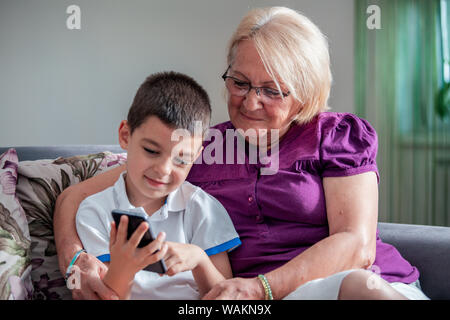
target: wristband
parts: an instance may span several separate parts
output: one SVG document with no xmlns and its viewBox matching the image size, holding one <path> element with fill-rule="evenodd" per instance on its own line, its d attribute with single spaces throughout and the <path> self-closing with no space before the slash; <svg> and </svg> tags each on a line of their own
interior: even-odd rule
<svg viewBox="0 0 450 320">
<path fill-rule="evenodd" d="M 81 253 L 86 252 L 86 250 L 85 249 L 81 249 L 75 254 L 68 267 L 67 268 L 64 279 L 67 281 L 67 280 L 70 276 L 72 271 L 72 269 L 74 265 Z"/>
<path fill-rule="evenodd" d="M 264 275 L 260 274 L 258 277 L 262 284 L 264 288 L 265 294 L 265 300 L 273 300 L 273 297 L 271 288 L 268 281 Z"/>
</svg>

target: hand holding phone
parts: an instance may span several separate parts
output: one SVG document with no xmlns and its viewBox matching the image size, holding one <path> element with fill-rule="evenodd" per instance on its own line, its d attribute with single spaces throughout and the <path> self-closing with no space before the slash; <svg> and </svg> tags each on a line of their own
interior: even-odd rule
<svg viewBox="0 0 450 320">
<path fill-rule="evenodd" d="M 147 222 L 148 226 L 147 231 L 146 231 L 137 245 L 137 248 L 141 249 L 147 246 L 155 240 L 156 238 L 147 220 L 147 216 L 143 213 L 126 211 L 120 210 L 113 210 L 112 214 L 116 227 L 116 233 L 118 232 L 120 224 L 121 217 L 125 215 L 128 219 L 128 224 L 126 232 L 128 241 L 130 240 L 135 232 L 142 223 L 143 222 Z M 146 271 L 156 272 L 162 274 L 167 272 L 167 269 L 163 259 L 161 258 L 160 260 L 154 263 L 150 264 L 142 269 Z M 156 254 L 160 255 L 159 250 L 157 250 L 152 254 Z M 144 252 L 144 256 L 145 254 L 148 256 L 148 252 Z"/>
</svg>

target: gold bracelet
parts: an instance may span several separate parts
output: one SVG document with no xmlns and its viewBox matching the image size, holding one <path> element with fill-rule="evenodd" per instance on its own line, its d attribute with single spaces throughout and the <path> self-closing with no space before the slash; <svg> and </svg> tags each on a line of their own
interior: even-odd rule
<svg viewBox="0 0 450 320">
<path fill-rule="evenodd" d="M 265 294 L 265 300 L 273 300 L 273 297 L 271 288 L 268 281 L 264 275 L 260 274 L 258 277 L 262 284 L 264 288 Z"/>
</svg>

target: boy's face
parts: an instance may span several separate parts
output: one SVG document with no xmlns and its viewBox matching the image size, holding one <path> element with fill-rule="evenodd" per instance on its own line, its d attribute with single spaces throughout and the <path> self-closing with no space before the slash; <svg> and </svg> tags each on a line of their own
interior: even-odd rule
<svg viewBox="0 0 450 320">
<path fill-rule="evenodd" d="M 128 197 L 134 206 L 144 206 L 154 200 L 159 200 L 167 195 L 181 185 L 185 180 L 196 158 L 201 154 L 202 146 L 202 137 L 189 135 L 178 138 L 178 136 L 171 138 L 175 130 L 164 123 L 157 116 L 150 116 L 143 123 L 130 134 L 130 129 L 126 120 L 122 121 L 119 130 L 119 140 L 121 147 L 127 151 L 127 187 Z"/>
</svg>

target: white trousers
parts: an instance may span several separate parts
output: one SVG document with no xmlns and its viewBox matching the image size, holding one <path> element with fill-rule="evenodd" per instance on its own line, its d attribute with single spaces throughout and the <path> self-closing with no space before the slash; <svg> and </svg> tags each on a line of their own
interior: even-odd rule
<svg viewBox="0 0 450 320">
<path fill-rule="evenodd" d="M 340 272 L 327 277 L 313 280 L 302 285 L 285 297 L 284 300 L 337 300 L 342 281 L 348 274 L 359 269 L 353 269 Z M 430 300 L 421 290 L 419 280 L 411 284 L 406 284 L 398 282 L 389 283 L 393 288 L 410 300 Z M 375 274 L 374 272 L 374 277 L 379 277 Z M 369 287 L 370 283 L 368 283 Z"/>
</svg>

